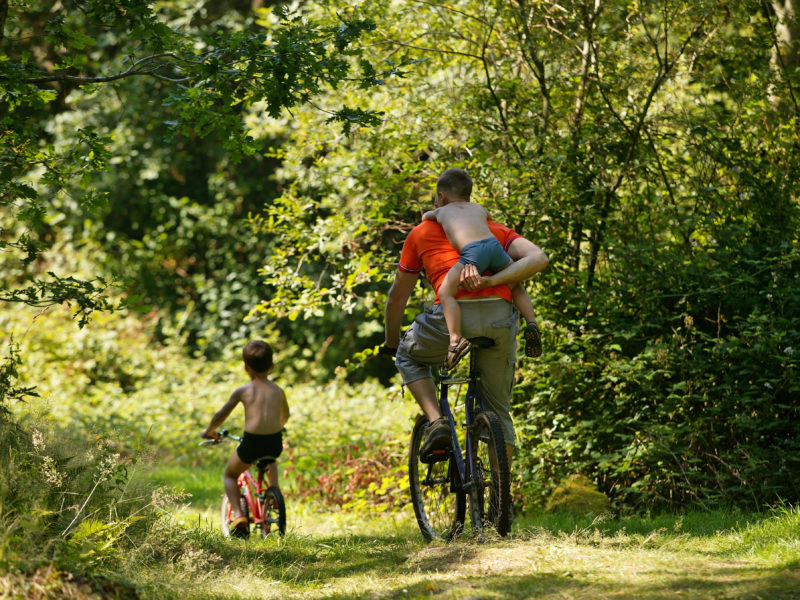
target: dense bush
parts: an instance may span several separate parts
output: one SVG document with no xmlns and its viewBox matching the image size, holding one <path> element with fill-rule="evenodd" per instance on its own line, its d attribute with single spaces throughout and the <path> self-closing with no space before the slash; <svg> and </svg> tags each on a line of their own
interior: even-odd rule
<svg viewBox="0 0 800 600">
<path fill-rule="evenodd" d="M 800 475 L 800 282 L 797 275 L 798 256 L 789 256 L 755 273 L 746 259 L 714 265 L 715 271 L 703 273 L 696 265 L 681 276 L 671 275 L 668 284 L 683 292 L 663 295 L 677 299 L 678 306 L 641 322 L 609 301 L 596 316 L 585 319 L 577 332 L 549 322 L 544 332 L 547 351 L 540 366 L 524 373 L 515 393 L 515 410 L 523 440 L 520 478 L 535 498 L 570 472 L 589 474 L 622 507 L 636 507 L 737 504 L 758 507 L 780 498 L 795 503 L 800 497 L 795 483 Z M 713 281 L 727 292 L 713 300 L 714 292 L 694 293 L 699 281 Z"/>
</svg>

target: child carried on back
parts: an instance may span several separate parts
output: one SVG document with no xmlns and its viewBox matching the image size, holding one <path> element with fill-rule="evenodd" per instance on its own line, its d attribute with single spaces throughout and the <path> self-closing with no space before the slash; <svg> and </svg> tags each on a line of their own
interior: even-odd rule
<svg viewBox="0 0 800 600">
<path fill-rule="evenodd" d="M 491 232 L 487 223 L 489 215 L 485 208 L 470 201 L 473 181 L 464 169 L 449 169 L 438 180 L 434 209 L 423 214 L 423 219 L 437 221 L 442 227 L 451 245 L 460 252 L 460 260 L 450 269 L 437 292 L 449 330 L 450 342 L 445 365 L 446 369 L 452 369 L 468 351 L 471 344 L 461 335 L 461 311 L 456 299 L 461 273 L 467 264 L 475 265 L 479 274 L 488 270 L 496 273 L 508 267 L 513 261 Z M 514 304 L 526 321 L 525 337 L 526 343 L 525 353 L 529 356 L 541 355 L 541 341 L 531 299 L 520 282 L 510 288 Z"/>
</svg>

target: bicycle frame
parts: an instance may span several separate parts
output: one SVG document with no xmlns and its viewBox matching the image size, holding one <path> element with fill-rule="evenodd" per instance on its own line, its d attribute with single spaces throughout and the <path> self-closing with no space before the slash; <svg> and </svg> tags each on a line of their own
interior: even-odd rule
<svg viewBox="0 0 800 600">
<path fill-rule="evenodd" d="M 442 415 L 446 417 L 450 426 L 454 450 L 454 458 L 457 469 L 452 485 L 460 484 L 461 491 L 467 492 L 472 484 L 475 467 L 471 436 L 467 435 L 465 439 L 466 445 L 467 462 L 464 458 L 457 435 L 455 417 L 452 412 L 448 398 L 449 386 L 467 383 L 468 385 L 465 399 L 465 423 L 467 431 L 473 426 L 475 414 L 480 411 L 485 410 L 484 402 L 477 389 L 477 384 L 480 378 L 477 372 L 477 358 L 475 352 L 470 352 L 469 373 L 467 377 L 453 378 L 446 377 L 446 372 L 443 367 L 441 372 L 442 378 L 439 383 L 440 390 L 439 402 Z M 458 491 L 454 489 L 450 491 Z"/>
<path fill-rule="evenodd" d="M 250 512 L 250 519 L 252 523 L 259 523 L 263 524 L 264 516 L 262 512 L 261 505 L 266 489 L 263 485 L 263 481 L 264 469 L 259 469 L 257 479 L 254 479 L 249 469 L 239 475 L 237 482 L 240 488 L 244 490 L 244 496 Z"/>
<path fill-rule="evenodd" d="M 469 498 L 469 514 L 473 533 L 483 539 L 485 527 L 493 528 L 501 537 L 509 534 L 511 522 L 510 476 L 501 422 L 498 416 L 488 408 L 478 386 L 481 380 L 476 349 L 490 347 L 495 342 L 487 337 L 470 338 L 473 348 L 469 360 L 469 374 L 465 377 L 449 377 L 447 369 L 442 368 L 437 386 L 439 407 L 449 426 L 451 440 L 448 449 L 437 449 L 438 456 L 431 456 L 429 461 L 422 454 L 429 423 L 427 415 L 420 415 L 414 425 L 409 456 L 410 489 L 416 518 L 423 535 L 428 540 L 439 538 L 449 540 L 460 532 L 465 520 L 465 502 Z M 454 412 L 456 395 L 460 400 L 463 390 L 463 384 L 467 384 L 464 399 L 464 422 L 457 427 Z M 450 388 L 455 385 L 459 386 L 451 399 Z M 464 427 L 463 438 L 459 439 L 460 428 Z"/>
</svg>

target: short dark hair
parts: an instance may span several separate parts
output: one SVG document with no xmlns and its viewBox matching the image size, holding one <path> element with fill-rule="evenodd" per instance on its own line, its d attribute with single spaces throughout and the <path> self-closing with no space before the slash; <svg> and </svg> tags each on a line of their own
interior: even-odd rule
<svg viewBox="0 0 800 600">
<path fill-rule="evenodd" d="M 462 200 L 469 200 L 471 195 L 473 183 L 471 178 L 465 169 L 458 168 L 452 168 L 445 171 L 439 178 L 437 182 L 437 191 L 444 190 Z"/>
<path fill-rule="evenodd" d="M 243 350 L 243 357 L 244 363 L 257 373 L 266 373 L 273 365 L 273 351 L 270 345 L 266 342 L 262 340 L 254 340 L 247 343 Z"/>
</svg>

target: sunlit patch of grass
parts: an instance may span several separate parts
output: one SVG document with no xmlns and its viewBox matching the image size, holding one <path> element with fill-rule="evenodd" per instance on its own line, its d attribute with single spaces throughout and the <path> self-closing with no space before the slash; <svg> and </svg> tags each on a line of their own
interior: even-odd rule
<svg viewBox="0 0 800 600">
<path fill-rule="evenodd" d="M 681 597 L 709 600 L 752 598 L 791 600 L 800 580 L 799 572 L 752 562 L 719 545 L 713 553 L 706 548 L 708 541 L 733 541 L 735 531 L 704 528 L 697 534 L 684 531 L 680 516 L 637 520 L 636 530 L 627 533 L 621 520 L 605 522 L 608 534 L 595 529 L 593 535 L 563 528 L 524 530 L 510 539 L 479 543 L 467 535 L 449 544 L 424 544 L 412 518 L 387 522 L 386 517 L 330 513 L 304 505 L 294 509 L 298 526 L 284 538 L 251 539 L 246 542 L 222 538 L 213 519 L 204 520 L 200 528 L 183 527 L 172 534 L 181 538 L 182 556 L 139 571 L 139 588 L 148 590 L 146 598 L 216 599 L 227 598 L 438 598 L 442 599 L 495 598 L 588 599 L 616 597 L 640 600 Z M 700 521 L 694 513 L 688 513 L 682 523 Z M 675 539 L 682 540 L 678 546 L 670 546 Z"/>
<path fill-rule="evenodd" d="M 793 507 L 782 505 L 773 509 L 766 518 L 749 523 L 745 526 L 736 529 L 729 537 L 729 546 L 732 553 L 737 556 L 750 559 L 756 559 L 772 566 L 787 567 L 800 567 L 800 507 Z"/>
<path fill-rule="evenodd" d="M 666 514 L 649 517 L 637 516 L 618 518 L 607 515 L 591 518 L 579 518 L 566 514 L 531 513 L 517 520 L 512 537 L 523 540 L 542 538 L 552 541 L 569 540 L 579 544 L 615 549 L 655 549 L 672 552 L 691 552 L 733 559 L 757 559 L 772 566 L 795 566 L 800 564 L 800 525 L 797 510 L 781 510 L 777 512 L 745 513 L 734 511 L 697 511 L 680 514 Z"/>
</svg>

